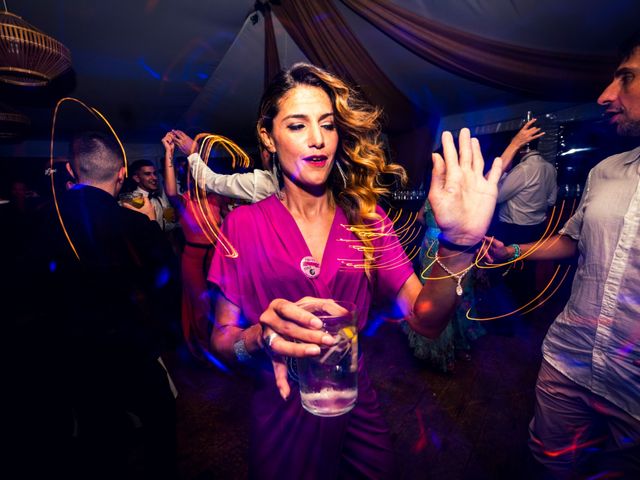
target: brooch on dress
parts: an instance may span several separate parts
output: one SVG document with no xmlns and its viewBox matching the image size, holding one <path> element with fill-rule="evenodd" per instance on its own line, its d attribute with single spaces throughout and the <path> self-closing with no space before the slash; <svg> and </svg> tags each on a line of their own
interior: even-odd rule
<svg viewBox="0 0 640 480">
<path fill-rule="evenodd" d="M 302 271 L 308 278 L 313 279 L 319 275 L 320 271 L 320 263 L 316 261 L 313 257 L 307 256 L 302 259 L 300 263 L 300 267 Z"/>
</svg>

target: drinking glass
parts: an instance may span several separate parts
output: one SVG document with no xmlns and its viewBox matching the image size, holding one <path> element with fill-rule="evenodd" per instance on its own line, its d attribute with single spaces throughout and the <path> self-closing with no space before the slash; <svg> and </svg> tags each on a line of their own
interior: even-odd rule
<svg viewBox="0 0 640 480">
<path fill-rule="evenodd" d="M 144 204 L 144 195 L 140 192 L 129 192 L 119 195 L 119 199 L 121 203 L 128 203 L 137 208 L 141 208 Z"/>
<path fill-rule="evenodd" d="M 317 302 L 306 303 L 299 305 L 313 314 L 323 322 L 323 330 L 335 338 L 335 342 L 332 346 L 322 345 L 320 355 L 297 359 L 297 370 L 302 406 L 311 413 L 318 416 L 329 417 L 341 415 L 351 410 L 355 405 L 357 398 L 358 341 L 356 322 L 356 305 L 350 302 L 324 300 Z"/>
</svg>

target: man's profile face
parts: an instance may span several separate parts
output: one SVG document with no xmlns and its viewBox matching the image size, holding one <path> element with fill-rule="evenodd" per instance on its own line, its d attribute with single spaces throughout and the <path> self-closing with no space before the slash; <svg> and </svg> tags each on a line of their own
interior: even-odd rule
<svg viewBox="0 0 640 480">
<path fill-rule="evenodd" d="M 631 56 L 621 63 L 614 74 L 614 79 L 603 92 L 598 99 L 598 103 L 606 107 L 606 113 L 610 118 L 610 122 L 616 125 L 617 134 L 627 136 L 640 136 L 640 47 L 636 47 Z"/>
<path fill-rule="evenodd" d="M 158 180 L 156 172 L 156 168 L 152 166 L 145 166 L 140 168 L 133 178 L 140 187 L 148 192 L 152 192 L 158 189 Z"/>
</svg>

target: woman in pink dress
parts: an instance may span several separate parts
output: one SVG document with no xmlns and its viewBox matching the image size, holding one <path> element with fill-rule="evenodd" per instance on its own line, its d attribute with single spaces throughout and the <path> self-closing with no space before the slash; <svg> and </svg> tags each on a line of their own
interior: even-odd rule
<svg viewBox="0 0 640 480">
<path fill-rule="evenodd" d="M 248 469 L 252 478 L 392 478 L 394 470 L 391 440 L 364 365 L 365 354 L 359 359 L 357 404 L 349 413 L 330 418 L 314 416 L 301 407 L 298 389 L 288 376 L 287 357 L 318 356 L 321 345 L 331 345 L 336 341 L 322 330 L 322 321 L 298 305 L 311 298 L 349 301 L 356 304 L 358 329 L 364 328 L 373 296 L 394 303 L 413 329 L 430 338 L 436 337 L 446 325 L 466 271 L 473 265 L 475 248 L 485 234 L 495 206 L 500 161 L 496 161 L 487 178 L 482 177 L 483 163 L 478 143 L 463 129 L 459 138 L 460 158 L 449 133 L 443 135 L 444 159 L 435 154 L 430 200 L 443 235 L 432 277 L 451 277 L 421 285 L 394 233 L 392 223 L 375 202 L 386 190 L 378 180 L 381 174 L 405 175 L 401 166 L 385 163 L 378 120 L 381 111 L 367 104 L 339 78 L 313 65 L 297 64 L 276 76 L 261 98 L 257 131 L 262 147 L 270 152 L 281 191 L 255 204 L 236 208 L 227 218 L 221 230 L 235 248 L 235 256 L 216 251 L 208 279 L 219 288 L 211 344 L 214 353 L 228 361 L 252 365 L 257 373 L 256 390 L 251 411 L 252 428 Z"/>
</svg>

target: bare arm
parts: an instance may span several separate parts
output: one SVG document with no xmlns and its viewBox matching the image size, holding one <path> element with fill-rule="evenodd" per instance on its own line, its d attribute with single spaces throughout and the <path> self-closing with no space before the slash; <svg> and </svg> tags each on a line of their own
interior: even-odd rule
<svg viewBox="0 0 640 480">
<path fill-rule="evenodd" d="M 405 282 L 398 295 L 397 302 L 405 318 L 413 330 L 428 338 L 437 338 L 446 327 L 451 318 L 451 314 L 458 300 L 455 290 L 457 282 L 436 263 L 432 267 L 428 278 L 423 287 L 418 277 L 414 274 Z M 451 271 L 455 273 L 463 271 L 475 260 L 475 254 L 452 252 L 440 247 L 438 251 L 438 255 Z"/>
<path fill-rule="evenodd" d="M 577 241 L 567 235 L 558 234 L 551 237 L 542 242 L 537 242 L 519 245 L 520 249 L 520 258 L 528 260 L 558 260 L 572 258 L 577 254 Z M 512 258 L 516 251 L 515 247 L 511 245 L 505 246 L 499 239 L 486 239 L 492 242 L 486 258 L 489 263 L 498 263 Z"/>
<path fill-rule="evenodd" d="M 271 173 L 263 170 L 257 170 L 253 172 L 228 175 L 219 174 L 214 171 L 205 163 L 197 152 L 197 145 L 188 135 L 178 130 L 172 130 L 176 146 L 187 155 L 192 176 L 199 188 L 227 197 L 252 202 L 256 202 L 276 193 L 275 181 Z"/>
<path fill-rule="evenodd" d="M 163 137 L 162 142 L 165 150 L 164 165 L 164 172 L 165 176 L 164 181 L 165 193 L 170 198 L 178 195 L 177 185 L 174 166 L 173 163 L 173 159 L 175 147 L 173 134 L 170 132 Z"/>
<path fill-rule="evenodd" d="M 524 124 L 524 125 L 513 138 L 502 154 L 501 156 L 503 163 L 503 172 L 508 171 L 511 167 L 514 158 L 518 151 L 525 145 L 545 134 L 539 127 L 534 127 L 533 124 L 538 120 L 534 118 Z"/>
<path fill-rule="evenodd" d="M 261 337 L 262 327 L 258 324 L 245 329 L 240 326 L 240 309 L 234 304 L 228 301 L 223 295 L 219 295 L 215 307 L 216 311 L 214 324 L 211 337 L 211 348 L 223 358 L 231 361 L 235 360 L 234 344 L 239 340 L 244 340 L 246 350 L 250 354 L 259 351 L 263 348 Z"/>
</svg>

